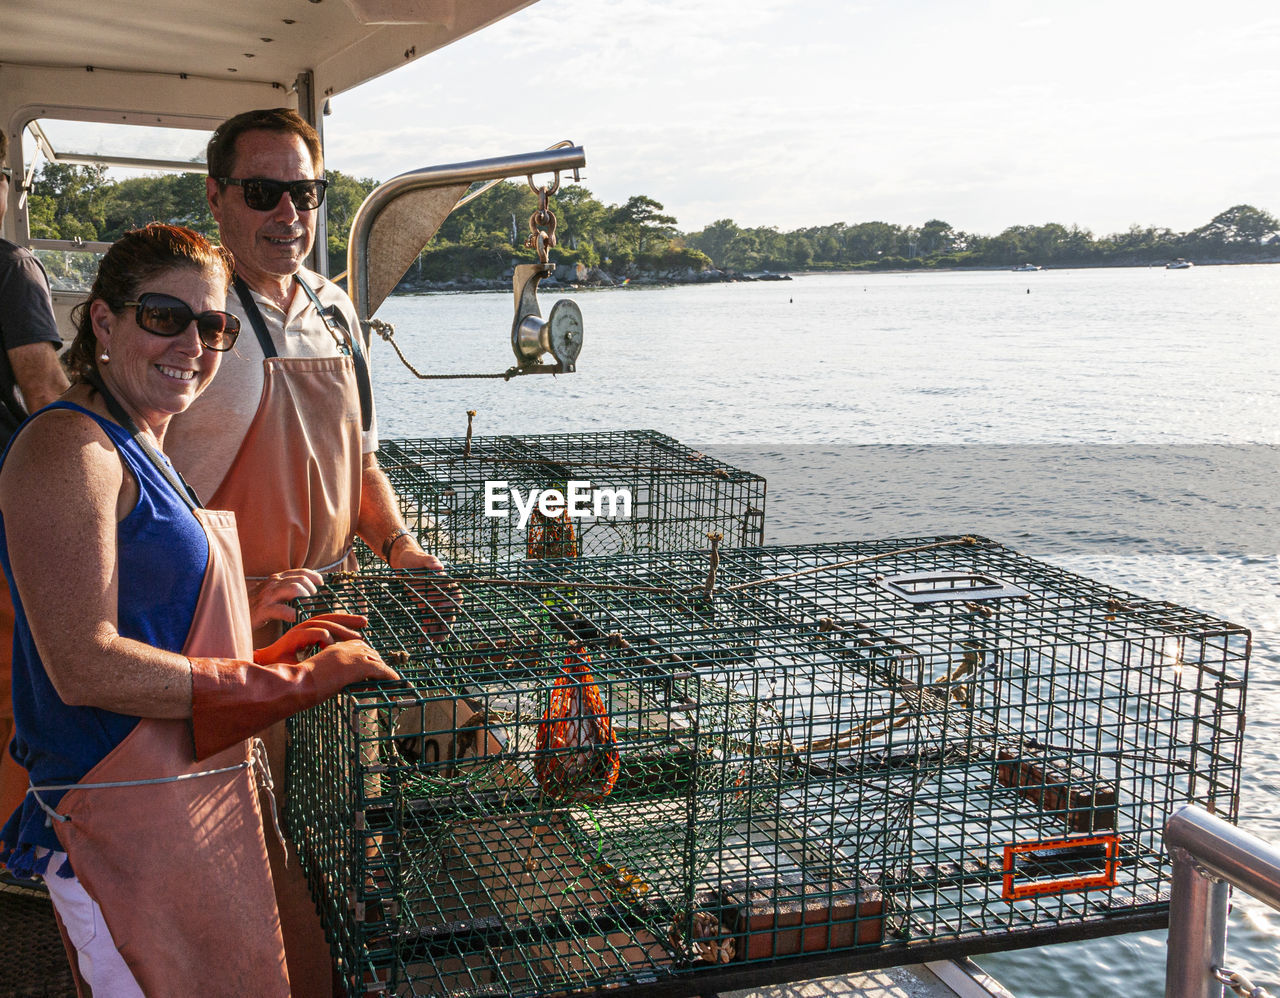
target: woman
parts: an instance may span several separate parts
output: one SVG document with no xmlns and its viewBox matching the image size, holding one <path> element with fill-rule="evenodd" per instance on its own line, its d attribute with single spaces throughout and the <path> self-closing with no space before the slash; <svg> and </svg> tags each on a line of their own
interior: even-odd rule
<svg viewBox="0 0 1280 998">
<path fill-rule="evenodd" d="M 14 757 L 30 772 L 31 789 L 2 832 L 3 860 L 15 875 L 43 875 L 75 955 L 71 961 L 97 998 L 131 995 L 289 995 L 289 986 L 246 737 L 356 681 L 397 677 L 356 634 L 364 618 L 329 614 L 297 625 L 269 648 L 252 653 L 250 617 L 232 514 L 202 509 L 162 454 L 166 427 L 206 386 L 239 332 L 236 318 L 221 310 L 231 276 L 230 257 L 190 230 L 157 224 L 126 234 L 104 257 L 67 358 L 74 382 L 63 399 L 32 417 L 12 440 L 0 469 L 0 557 L 16 597 Z M 317 645 L 323 649 L 299 663 L 298 654 Z"/>
</svg>

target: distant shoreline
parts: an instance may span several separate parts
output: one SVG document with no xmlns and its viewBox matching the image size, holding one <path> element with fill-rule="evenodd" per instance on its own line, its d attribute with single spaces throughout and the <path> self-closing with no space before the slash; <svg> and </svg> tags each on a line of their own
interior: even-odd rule
<svg viewBox="0 0 1280 998">
<path fill-rule="evenodd" d="M 799 270 L 786 274 L 741 274 L 715 271 L 716 276 L 699 278 L 646 275 L 609 281 L 575 282 L 549 278 L 539 284 L 539 291 L 588 291 L 677 287 L 692 285 L 789 282 L 800 277 L 833 275 L 839 276 L 903 275 L 946 273 L 1015 273 L 1027 274 L 1074 270 L 1114 270 L 1121 269 L 1164 270 L 1165 264 L 1085 264 L 1043 267 L 1038 271 L 1021 271 L 1007 266 L 929 267 L 887 269 L 821 269 Z M 462 278 L 443 282 L 421 281 L 400 283 L 392 295 L 512 293 L 511 279 Z M 1227 266 L 1262 266 L 1280 264 L 1279 258 L 1244 261 L 1214 260 L 1195 263 L 1195 268 Z"/>
</svg>

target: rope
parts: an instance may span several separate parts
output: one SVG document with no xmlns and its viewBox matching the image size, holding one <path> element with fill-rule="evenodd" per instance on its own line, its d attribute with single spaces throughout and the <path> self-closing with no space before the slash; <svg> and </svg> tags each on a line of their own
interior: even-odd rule
<svg viewBox="0 0 1280 998">
<path fill-rule="evenodd" d="M 656 594 L 678 596 L 692 596 L 698 591 L 667 586 L 645 586 L 610 583 L 590 583 L 570 579 L 547 582 L 532 580 L 520 580 L 501 577 L 454 577 L 437 573 L 423 579 L 442 587 L 460 584 L 501 585 L 519 588 L 544 589 L 569 589 L 585 591 L 608 591 Z M 723 587 L 720 592 L 732 592 L 792 578 L 846 567 L 891 557 L 951 546 L 978 544 L 977 537 L 966 536 L 958 539 L 899 549 L 845 561 L 823 565 L 795 572 Z M 362 575 L 354 572 L 337 572 L 330 577 L 335 582 L 351 580 Z M 713 545 L 713 555 L 717 568 L 719 559 L 718 553 Z M 708 577 L 713 582 L 714 574 Z"/>
<path fill-rule="evenodd" d="M 726 592 L 738 591 L 770 583 L 841 568 L 853 566 L 900 555 L 920 552 L 944 547 L 960 545 L 977 545 L 978 539 L 972 536 L 966 536 L 958 539 L 899 549 L 836 563 L 818 566 L 794 572 L 727 586 L 722 590 Z"/>
<path fill-rule="evenodd" d="M 273 820 L 275 816 L 275 802 L 271 792 L 273 788 L 269 773 L 265 769 L 265 746 L 259 738 L 253 738 L 251 757 L 244 762 L 222 768 L 148 779 L 34 786 L 30 785 L 27 791 L 50 818 L 63 822 L 72 821 L 71 817 L 57 812 L 40 798 L 40 792 L 68 791 L 75 789 L 105 789 L 155 785 L 179 782 L 237 771 L 258 764 L 266 774 L 266 788 L 272 801 Z M 278 820 L 276 826 L 279 833 Z"/>
<path fill-rule="evenodd" d="M 651 464 L 634 464 L 576 459 L 557 460 L 471 454 L 464 451 L 463 457 L 478 463 L 499 463 L 505 465 L 528 465 L 543 466 L 556 471 L 566 469 L 573 473 L 588 469 L 600 469 L 654 472 L 677 470 L 681 474 L 712 476 L 726 479 L 730 477 L 730 470 L 723 468 L 688 468 L 680 466 L 673 469 L 671 465 Z M 384 464 L 383 468 L 417 468 L 417 463 Z M 688 461 L 702 460 L 702 454 L 687 456 Z"/>
<path fill-rule="evenodd" d="M 704 589 L 704 596 L 710 599 L 714 594 L 718 567 L 720 562 L 719 545 L 724 535 L 718 531 L 707 535 L 711 545 L 709 570 Z"/>
<path fill-rule="evenodd" d="M 390 344 L 405 367 L 419 380 L 487 379 L 509 379 L 523 373 L 519 367 L 513 367 L 504 372 L 496 373 L 423 374 L 407 359 L 394 338 L 394 326 L 379 319 L 367 320 L 366 325 L 381 336 L 383 340 Z"/>
<path fill-rule="evenodd" d="M 521 580 L 498 577 L 453 577 L 437 573 L 423 579 L 443 588 L 455 584 L 505 585 L 518 588 L 567 589 L 590 591 L 611 591 L 660 594 L 665 595 L 684 595 L 692 591 L 663 586 L 646 586 L 600 583 L 589 583 L 570 580 L 547 582 L 532 580 Z M 337 583 L 358 577 L 361 573 L 334 573 L 330 578 Z M 377 574 L 365 578 L 379 578 Z"/>
<path fill-rule="evenodd" d="M 1270 992 L 1260 985 L 1256 985 L 1242 974 L 1238 972 L 1215 967 L 1212 972 L 1217 981 L 1229 987 L 1242 998 L 1272 998 Z"/>
<path fill-rule="evenodd" d="M 465 373 L 443 374 L 426 374 L 419 371 L 407 358 L 401 350 L 394 338 L 384 335 L 384 339 L 390 343 L 404 366 L 419 380 L 493 379 L 509 380 L 520 373 L 519 369 L 514 367 L 500 373 Z"/>
<path fill-rule="evenodd" d="M 470 457 L 473 435 L 473 424 L 474 418 L 477 414 L 477 410 L 467 410 L 467 426 L 464 453 L 464 457 Z"/>
</svg>

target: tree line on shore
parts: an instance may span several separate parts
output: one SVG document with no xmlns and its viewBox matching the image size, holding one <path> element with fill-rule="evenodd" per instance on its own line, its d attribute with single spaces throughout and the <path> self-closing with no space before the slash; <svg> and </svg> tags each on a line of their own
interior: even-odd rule
<svg viewBox="0 0 1280 998">
<path fill-rule="evenodd" d="M 914 226 L 875 221 L 814 226 L 783 232 L 774 227 L 744 227 L 724 218 L 696 232 L 682 232 L 661 203 L 645 195 L 634 195 L 622 204 L 603 204 L 581 185 L 562 187 L 549 203 L 557 217 L 555 261 L 617 273 L 697 273 L 715 269 L 734 272 L 1018 266 L 1028 262 L 1043 266 L 1151 265 L 1182 257 L 1202 262 L 1242 262 L 1280 259 L 1280 221 L 1266 211 L 1244 203 L 1225 209 L 1205 224 L 1189 232 L 1133 225 L 1126 232 L 1097 236 L 1086 229 L 1054 223 L 1011 226 L 995 236 L 963 232 L 936 218 Z M 161 220 L 217 235 L 206 202 L 204 176 L 195 173 L 110 179 L 103 167 L 46 163 L 39 172 L 28 200 L 31 235 L 37 238 L 108 242 L 149 221 Z M 409 271 L 419 282 L 443 282 L 463 276 L 496 279 L 516 261 L 536 258 L 524 244 L 538 199 L 526 184 L 505 181 L 446 219 L 437 235 Z M 347 238 L 355 211 L 378 181 L 327 170 L 329 272 L 345 271 Z"/>
</svg>

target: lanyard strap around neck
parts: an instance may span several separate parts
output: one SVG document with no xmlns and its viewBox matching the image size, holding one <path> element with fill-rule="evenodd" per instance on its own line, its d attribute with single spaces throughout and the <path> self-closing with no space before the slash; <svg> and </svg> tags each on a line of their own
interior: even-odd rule
<svg viewBox="0 0 1280 998">
<path fill-rule="evenodd" d="M 272 358 L 278 356 L 278 352 L 266 328 L 262 314 L 246 282 L 238 274 L 233 277 L 233 282 L 237 295 L 255 333 L 265 358 Z"/>
<path fill-rule="evenodd" d="M 328 328 L 353 359 L 362 416 L 362 427 L 366 432 L 370 429 L 372 421 L 372 389 L 368 363 L 359 337 L 350 330 L 340 310 L 333 306 L 326 307 L 322 305 L 317 294 L 299 275 L 295 274 L 294 279 L 301 287 Z M 265 321 L 248 285 L 237 274 L 233 279 L 234 287 L 257 338 L 265 359 L 279 356 L 278 351 L 266 327 Z"/>
<path fill-rule="evenodd" d="M 345 318 L 337 306 L 322 306 L 316 291 L 295 274 L 295 277 L 328 327 L 336 336 L 340 335 L 348 347 L 353 360 L 362 415 L 362 427 L 366 432 L 370 429 L 372 417 L 372 394 L 371 381 L 367 358 L 364 353 L 359 335 L 348 327 Z"/>
<path fill-rule="evenodd" d="M 127 431 L 156 469 L 167 481 L 192 512 L 203 507 L 196 493 L 142 432 L 136 423 L 106 386 L 99 373 L 95 371 L 88 376 L 87 380 L 99 393 L 113 419 Z"/>
</svg>

